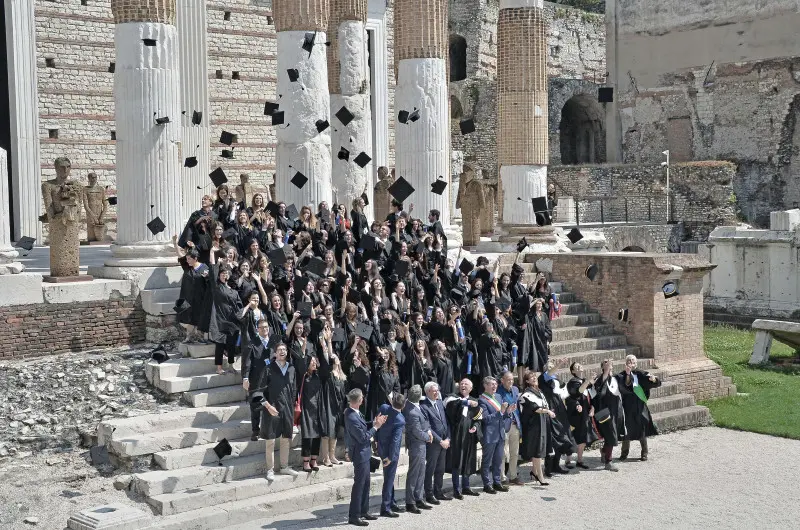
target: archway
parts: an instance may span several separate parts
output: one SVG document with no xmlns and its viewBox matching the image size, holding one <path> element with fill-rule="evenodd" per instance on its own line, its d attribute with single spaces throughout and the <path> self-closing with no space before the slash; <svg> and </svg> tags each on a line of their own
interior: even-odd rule
<svg viewBox="0 0 800 530">
<path fill-rule="evenodd" d="M 460 81 L 466 79 L 467 75 L 467 61 L 466 56 L 467 46 L 467 42 L 465 38 L 459 35 L 451 35 L 449 41 L 450 80 L 451 81 Z"/>
<path fill-rule="evenodd" d="M 646 252 L 644 249 L 639 246 L 631 245 L 633 246 L 628 246 L 622 249 L 622 252 Z"/>
<path fill-rule="evenodd" d="M 605 162 L 605 137 L 604 114 L 596 99 L 586 95 L 576 95 L 569 99 L 562 109 L 559 127 L 561 159 L 562 164 L 592 164 Z"/>
</svg>

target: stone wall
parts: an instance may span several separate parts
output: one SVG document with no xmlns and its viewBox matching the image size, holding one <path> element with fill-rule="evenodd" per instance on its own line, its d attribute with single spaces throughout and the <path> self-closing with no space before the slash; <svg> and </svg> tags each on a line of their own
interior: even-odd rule
<svg viewBox="0 0 800 530">
<path fill-rule="evenodd" d="M 705 240 L 714 227 L 735 223 L 735 207 L 731 200 L 736 167 L 727 162 L 697 162 L 673 164 L 670 169 L 670 217 L 667 211 L 666 188 L 666 170 L 659 164 L 649 164 L 573 166 L 556 166 L 549 169 L 548 179 L 556 185 L 558 196 L 571 196 L 577 203 L 580 224 L 599 223 L 603 219 L 607 222 L 635 222 L 639 224 L 665 224 L 669 219 L 683 223 L 684 231 L 681 240 Z"/>
</svg>

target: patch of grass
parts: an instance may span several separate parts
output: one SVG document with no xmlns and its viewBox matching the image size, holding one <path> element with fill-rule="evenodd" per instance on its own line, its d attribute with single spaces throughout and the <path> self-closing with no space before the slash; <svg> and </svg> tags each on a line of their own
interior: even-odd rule
<svg viewBox="0 0 800 530">
<path fill-rule="evenodd" d="M 725 375 L 732 378 L 740 395 L 707 401 L 701 404 L 708 406 L 717 426 L 791 438 L 800 439 L 800 366 L 781 367 L 772 364 L 751 367 L 748 363 L 753 348 L 755 333 L 722 326 L 706 326 L 704 335 L 705 349 L 708 357 L 720 364 Z M 783 344 L 773 340 L 770 360 L 786 359 L 795 356 L 795 351 Z"/>
</svg>

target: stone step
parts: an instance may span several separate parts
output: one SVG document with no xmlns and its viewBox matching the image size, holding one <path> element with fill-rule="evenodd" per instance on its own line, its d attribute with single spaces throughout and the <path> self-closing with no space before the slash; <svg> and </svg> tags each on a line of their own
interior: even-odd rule
<svg viewBox="0 0 800 530">
<path fill-rule="evenodd" d="M 664 381 L 661 386 L 651 390 L 651 399 L 655 399 L 674 395 L 679 393 L 680 387 L 678 383 L 670 381 Z"/>
<path fill-rule="evenodd" d="M 695 401 L 692 395 L 679 393 L 670 396 L 660 397 L 653 397 L 652 392 L 651 393 L 651 397 L 648 401 L 648 407 L 651 413 L 654 414 L 690 407 L 695 405 Z"/>
<path fill-rule="evenodd" d="M 172 470 L 215 463 L 219 460 L 213 450 L 216 444 L 212 443 L 154 453 L 153 458 L 156 465 L 163 470 Z M 264 454 L 266 441 L 261 439 L 252 441 L 248 438 L 241 440 L 229 440 L 232 450 L 232 454 L 222 460 L 225 461 L 232 458 L 250 456 L 256 454 Z"/>
<path fill-rule="evenodd" d="M 162 380 L 167 378 L 184 377 L 207 374 L 215 372 L 214 360 L 213 357 L 196 358 L 187 357 L 183 358 L 172 358 L 160 364 L 154 361 L 149 361 L 145 367 L 146 376 L 149 382 L 153 383 L 154 380 Z"/>
<path fill-rule="evenodd" d="M 601 320 L 599 313 L 583 313 L 579 314 L 567 315 L 563 314 L 550 322 L 551 328 L 554 331 L 566 327 L 585 325 L 599 324 Z"/>
<path fill-rule="evenodd" d="M 594 324 L 596 325 L 578 326 L 574 326 L 557 328 L 552 330 L 553 337 L 552 342 L 554 343 L 558 342 L 569 341 L 587 338 L 596 338 L 613 334 L 613 326 L 610 324 Z"/>
<path fill-rule="evenodd" d="M 608 349 L 626 347 L 627 341 L 625 335 L 608 335 L 599 337 L 553 342 L 550 345 L 550 354 L 555 356 L 573 353 L 578 353 L 590 350 Z"/>
<path fill-rule="evenodd" d="M 237 403 L 245 400 L 247 394 L 239 383 L 235 385 L 218 387 L 206 389 L 184 392 L 182 397 L 183 401 L 192 407 L 202 407 L 232 403 Z"/>
<path fill-rule="evenodd" d="M 247 419 L 239 419 L 223 422 L 203 425 L 199 427 L 186 427 L 177 429 L 130 436 L 123 438 L 116 437 L 107 443 L 108 450 L 118 456 L 124 458 L 147 455 L 163 451 L 217 442 L 225 438 L 234 440 L 249 437 L 252 433 L 250 418 L 249 406 L 243 406 L 247 411 Z"/>
<path fill-rule="evenodd" d="M 624 346 L 619 348 L 602 349 L 581 351 L 574 353 L 552 355 L 548 358 L 553 361 L 557 369 L 568 369 L 573 362 L 577 362 L 581 364 L 585 367 L 589 365 L 599 365 L 604 359 L 609 358 L 617 360 L 624 360 L 628 354 L 638 355 L 640 349 L 636 346 Z"/>
<path fill-rule="evenodd" d="M 173 288 L 151 289 L 145 289 L 140 291 L 143 303 L 170 303 L 173 305 L 180 295 L 180 287 L 171 287 Z"/>
<path fill-rule="evenodd" d="M 178 351 L 184 355 L 194 358 L 198 358 L 213 357 L 215 350 L 215 344 L 205 344 L 193 343 L 189 344 L 183 343 L 178 343 Z"/>
<path fill-rule="evenodd" d="M 565 303 L 561 304 L 561 315 L 573 315 L 590 312 L 586 303 L 580 302 L 572 302 L 570 303 Z"/>
<path fill-rule="evenodd" d="M 688 407 L 656 413 L 652 415 L 655 424 L 660 433 L 695 427 L 705 426 L 711 424 L 712 419 L 708 408 L 698 405 L 694 405 Z"/>
<path fill-rule="evenodd" d="M 653 364 L 653 359 L 640 359 L 637 364 L 639 369 L 647 370 L 657 377 L 661 377 L 662 373 L 658 370 L 654 369 L 650 369 Z M 599 362 L 596 364 L 591 364 L 583 365 L 583 370 L 586 377 L 595 377 L 602 372 Z M 554 374 L 562 383 L 566 383 L 572 376 L 567 365 L 567 367 L 557 369 Z M 613 360 L 613 373 L 618 373 L 624 369 L 625 359 Z"/>
<path fill-rule="evenodd" d="M 101 422 L 98 427 L 98 443 L 102 445 L 113 440 L 119 441 L 121 439 L 163 431 L 170 431 L 184 427 L 188 428 L 221 423 L 226 421 L 247 418 L 251 417 L 249 406 L 240 404 L 226 406 L 212 407 L 201 409 L 185 409 L 153 414 L 148 414 L 126 418 L 115 419 Z"/>
<path fill-rule="evenodd" d="M 197 375 L 188 377 L 172 377 L 159 380 L 156 386 L 166 393 L 171 394 L 186 392 L 192 390 L 201 390 L 218 387 L 231 386 L 242 383 L 242 374 L 231 372 L 226 372 L 222 374 L 213 373 Z"/>
</svg>

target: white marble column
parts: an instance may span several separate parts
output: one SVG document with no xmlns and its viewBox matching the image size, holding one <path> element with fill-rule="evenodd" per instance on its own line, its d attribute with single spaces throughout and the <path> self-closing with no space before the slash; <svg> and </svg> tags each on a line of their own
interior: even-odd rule
<svg viewBox="0 0 800 530">
<path fill-rule="evenodd" d="M 207 29 L 207 0 L 177 0 L 177 22 L 180 56 L 181 110 L 187 112 L 181 119 L 181 159 L 193 156 L 197 156 L 198 164 L 195 168 L 185 168 L 181 162 L 182 208 L 182 218 L 186 219 L 201 206 L 201 198 L 207 192 L 203 189 L 208 183 L 211 170 L 209 159 L 210 133 L 210 110 L 208 88 Z M 203 112 L 201 125 L 193 125 L 191 119 L 193 111 Z"/>
<path fill-rule="evenodd" d="M 8 170 L 8 160 L 7 153 L 4 149 L 0 148 L 0 275 L 11 273 L 20 273 L 24 268 L 21 263 L 14 261 L 18 257 L 18 253 L 13 247 L 11 243 L 9 205 Z"/>
<path fill-rule="evenodd" d="M 8 59 L 10 114 L 12 191 L 14 206 L 14 240 L 23 236 L 34 237 L 41 242 L 43 228 L 37 218 L 44 211 L 41 195 L 41 165 L 39 135 L 38 91 L 35 28 L 34 2 L 30 0 L 5 0 L 5 18 Z"/>
<path fill-rule="evenodd" d="M 114 257 L 106 262 L 106 266 L 167 266 L 176 264 L 171 238 L 182 229 L 179 145 L 181 122 L 179 71 L 179 44 L 174 18 L 174 0 L 141 0 L 142 5 L 167 3 L 167 7 L 142 7 L 140 11 L 131 10 L 130 3 L 119 2 L 115 39 L 116 47 L 116 69 L 114 89 L 117 133 L 116 152 L 116 168 L 118 199 L 118 233 L 116 242 L 111 248 Z M 167 229 L 153 236 L 146 224 L 158 215 Z M 155 117 L 170 117 L 170 123 L 163 125 L 155 124 Z M 155 46 L 145 46 L 144 39 L 156 40 Z M 143 12 L 149 20 L 140 20 Z"/>
</svg>

